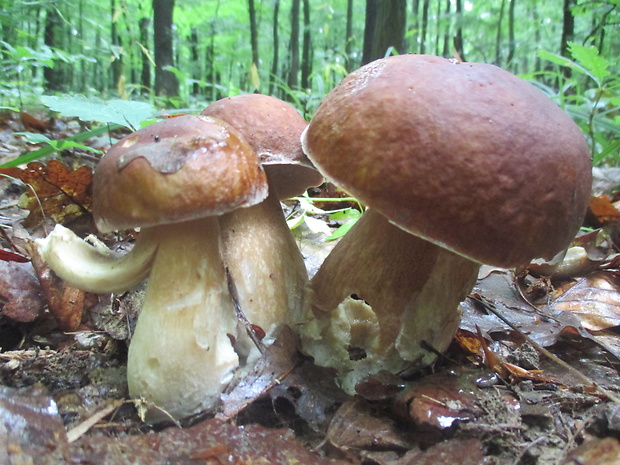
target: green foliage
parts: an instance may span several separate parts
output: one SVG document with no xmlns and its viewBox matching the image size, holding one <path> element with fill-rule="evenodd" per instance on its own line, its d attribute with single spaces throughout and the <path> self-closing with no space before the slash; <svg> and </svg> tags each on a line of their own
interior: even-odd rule
<svg viewBox="0 0 620 465">
<path fill-rule="evenodd" d="M 84 121 L 92 121 L 107 124 L 114 124 L 126 127 L 133 130 L 139 129 L 144 122 L 154 118 L 157 114 L 156 110 L 150 103 L 115 99 L 104 101 L 100 99 L 76 96 L 64 95 L 66 96 L 41 96 L 42 103 L 50 109 L 66 117 L 76 117 Z"/>
<path fill-rule="evenodd" d="M 617 63 L 615 66 L 599 54 L 599 50 L 594 46 L 586 46 L 571 42 L 569 48 L 572 59 L 545 51 L 539 51 L 539 57 L 561 67 L 554 72 L 538 73 L 548 80 L 551 76 L 559 83 L 558 90 L 546 86 L 547 92 L 574 118 L 588 138 L 594 165 L 604 164 L 620 164 L 620 78 L 617 73 Z M 570 74 L 561 69 L 570 69 Z"/>
</svg>

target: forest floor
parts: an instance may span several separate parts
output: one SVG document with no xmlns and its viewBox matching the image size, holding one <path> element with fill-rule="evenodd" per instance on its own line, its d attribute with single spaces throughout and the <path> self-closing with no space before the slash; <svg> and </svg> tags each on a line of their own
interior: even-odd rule
<svg viewBox="0 0 620 465">
<path fill-rule="evenodd" d="M 597 197 L 606 207 L 590 212 L 588 221 L 596 228 L 576 241 L 584 256 L 562 271 L 531 266 L 517 271 L 482 267 L 475 289 L 462 304 L 463 320 L 449 351 L 433 366 L 404 376 L 380 374 L 358 385 L 356 397 L 347 395 L 337 387 L 333 371 L 316 366 L 300 353 L 295 333 L 285 328 L 251 371 L 225 394 L 218 409 L 181 422 L 149 425 L 140 420 L 143 402 L 129 400 L 126 381 L 127 344 L 142 298 L 141 288 L 122 295 L 73 294 L 30 259 L 29 241 L 46 233 L 55 219 L 82 233 L 96 233 L 86 206 L 88 189 L 83 189 L 77 210 L 51 196 L 38 198 L 45 217 L 37 218 L 26 208 L 34 199 L 21 179 L 32 180 L 35 172 L 51 184 L 55 176 L 62 179 L 64 193 L 78 191 L 89 180 L 80 167 L 92 168 L 95 159 L 88 154 L 69 150 L 59 155 L 63 168 L 48 164 L 12 172 L 12 178 L 0 179 L 0 390 L 0 465 L 24 463 L 45 464 L 364 464 L 368 465 L 473 464 L 609 465 L 620 463 L 620 338 L 620 268 L 617 239 L 620 214 L 606 196 Z M 326 234 L 311 231 L 304 224 L 294 230 L 311 275 L 334 243 L 325 242 Z M 6 117 L 0 123 L 0 164 L 29 149 L 15 132 L 23 130 L 19 122 Z M 51 139 L 77 130 L 74 122 L 59 121 L 45 129 Z M 133 237 L 103 237 L 109 247 L 127 246 Z M 89 140 L 89 146 L 105 149 L 108 139 Z"/>
</svg>

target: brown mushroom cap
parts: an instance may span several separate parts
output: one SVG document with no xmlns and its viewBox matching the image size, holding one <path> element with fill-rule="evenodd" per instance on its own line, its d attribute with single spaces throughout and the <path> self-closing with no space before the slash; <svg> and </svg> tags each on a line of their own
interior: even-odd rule
<svg viewBox="0 0 620 465">
<path fill-rule="evenodd" d="M 209 105 L 201 114 L 225 120 L 242 134 L 257 153 L 267 173 L 271 184 L 277 191 L 279 198 L 283 199 L 302 194 L 307 188 L 321 184 L 323 179 L 301 149 L 300 136 L 308 124 L 292 105 L 277 98 L 260 94 L 245 94 L 221 99 Z"/>
<path fill-rule="evenodd" d="M 566 113 L 532 85 L 497 67 L 488 64 L 466 63 L 426 55 L 401 55 L 378 60 L 361 68 L 344 79 L 323 101 L 302 139 L 306 153 L 324 175 L 405 230 L 479 262 L 508 267 L 526 263 L 537 257 L 551 257 L 568 245 L 583 222 L 591 185 L 591 163 L 588 147 L 579 129 Z"/>
<path fill-rule="evenodd" d="M 204 116 L 185 115 L 158 122 L 126 136 L 109 149 L 96 168 L 93 184 L 93 212 L 97 226 L 102 232 L 186 221 L 212 215 L 219 215 L 239 207 L 257 204 L 266 198 L 268 191 L 266 176 L 254 151 L 237 131 L 222 121 Z"/>
</svg>

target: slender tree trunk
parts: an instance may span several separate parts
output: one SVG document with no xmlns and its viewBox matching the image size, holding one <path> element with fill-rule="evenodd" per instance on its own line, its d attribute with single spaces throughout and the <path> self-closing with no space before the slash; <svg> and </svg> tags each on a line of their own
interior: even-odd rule
<svg viewBox="0 0 620 465">
<path fill-rule="evenodd" d="M 271 72 L 271 77 L 269 81 L 269 94 L 274 95 L 275 86 L 274 85 L 278 75 L 279 61 L 279 27 L 278 29 L 279 14 L 280 0 L 274 0 L 273 27 L 272 26 L 273 33 L 273 54 Z"/>
<path fill-rule="evenodd" d="M 219 74 L 216 70 L 215 65 L 215 37 L 217 32 L 216 25 L 218 21 L 221 2 L 217 0 L 215 14 L 210 23 L 210 41 L 206 52 L 207 80 L 208 86 L 210 86 L 210 95 L 211 101 L 216 101 L 219 97 L 218 87 L 216 84 L 219 80 Z"/>
<path fill-rule="evenodd" d="M 465 61 L 465 58 L 463 46 L 463 40 L 462 25 L 463 15 L 462 0 L 456 0 L 455 6 L 456 10 L 456 19 L 457 21 L 456 32 L 454 40 L 454 47 L 458 56 L 460 60 Z"/>
<path fill-rule="evenodd" d="M 406 14 L 406 0 L 366 0 L 366 14 L 362 63 L 365 64 L 376 59 L 384 57 L 391 47 L 398 53 L 404 53 L 406 49 L 404 38 L 405 34 Z"/>
<path fill-rule="evenodd" d="M 516 72 L 515 66 L 513 66 L 512 62 L 514 58 L 515 54 L 516 45 L 515 40 L 515 12 L 516 0 L 510 0 L 508 15 L 508 19 L 509 23 L 508 28 L 508 36 L 509 34 L 508 43 L 508 52 L 507 61 L 508 65 L 512 67 Z"/>
<path fill-rule="evenodd" d="M 420 40 L 419 53 L 423 54 L 426 53 L 426 42 L 428 26 L 428 22 L 429 6 L 430 0 L 423 0 L 422 13 Z"/>
<path fill-rule="evenodd" d="M 48 7 L 44 31 L 44 44 L 52 48 L 61 48 L 59 43 L 61 39 L 60 37 L 61 19 L 59 12 L 58 13 L 56 2 L 52 2 Z M 54 91 L 63 90 L 64 84 L 63 72 L 62 71 L 63 68 L 61 64 L 57 62 L 55 67 L 53 68 L 44 67 L 44 77 L 47 89 Z"/>
<path fill-rule="evenodd" d="M 312 70 L 312 58 L 311 53 L 312 49 L 311 36 L 310 11 L 309 0 L 303 0 L 303 20 L 304 24 L 303 37 L 302 58 L 301 63 L 301 86 L 304 90 L 310 87 L 310 77 Z"/>
<path fill-rule="evenodd" d="M 289 71 L 287 84 L 291 90 L 298 88 L 299 57 L 299 18 L 300 0 L 293 0 L 291 10 L 291 31 L 289 47 Z"/>
<path fill-rule="evenodd" d="M 252 63 L 258 70 L 259 62 L 258 34 L 257 26 L 255 5 L 253 0 L 248 0 L 248 4 L 250 24 L 251 47 L 252 55 Z"/>
<path fill-rule="evenodd" d="M 203 74 L 202 66 L 201 68 L 200 63 L 200 57 L 198 47 L 199 41 L 199 37 L 198 32 L 196 28 L 192 27 L 190 33 L 189 44 L 191 58 L 192 62 L 192 66 L 191 71 L 194 82 L 192 85 L 192 95 L 197 96 L 200 92 L 200 86 L 198 81 L 200 81 Z"/>
<path fill-rule="evenodd" d="M 444 15 L 444 19 L 443 23 L 445 24 L 444 29 L 444 39 L 442 51 L 442 56 L 447 57 L 451 56 L 450 48 L 451 46 L 450 16 L 451 6 L 451 0 L 446 0 L 445 3 Z"/>
<path fill-rule="evenodd" d="M 420 28 L 419 13 L 419 7 L 420 3 L 419 0 L 412 0 L 412 10 L 411 8 L 412 18 L 411 25 L 409 29 L 411 39 L 410 40 L 410 45 L 409 49 L 418 52 L 419 50 L 419 43 L 420 33 L 419 26 Z"/>
<path fill-rule="evenodd" d="M 352 60 L 353 30 L 353 0 L 347 0 L 346 26 L 345 47 L 345 67 L 348 72 L 352 71 L 354 67 Z"/>
<path fill-rule="evenodd" d="M 574 17 L 572 11 L 572 7 L 575 3 L 575 0 L 563 0 L 563 23 L 560 47 L 560 55 L 564 56 L 568 56 L 569 52 L 568 47 L 568 43 L 574 40 L 574 30 L 575 26 L 574 21 Z M 568 67 L 562 67 L 562 73 L 567 78 L 571 76 L 571 69 Z"/>
<path fill-rule="evenodd" d="M 117 10 L 117 5 L 116 0 L 111 0 L 110 5 L 111 9 L 110 13 L 111 17 L 110 37 L 112 48 L 112 60 L 111 64 L 112 78 L 112 86 L 118 88 L 122 74 L 123 66 L 122 43 L 122 39 L 118 31 L 118 20 L 119 16 Z"/>
<path fill-rule="evenodd" d="M 502 31 L 503 22 L 505 7 L 505 0 L 501 0 L 500 11 L 498 17 L 496 34 L 495 49 L 495 58 L 494 62 L 497 66 L 501 66 L 501 62 L 502 58 L 501 49 L 502 43 L 501 45 Z"/>
<path fill-rule="evenodd" d="M 178 82 L 176 76 L 170 71 L 164 70 L 165 67 L 174 65 L 172 26 L 173 24 L 173 18 L 174 0 L 153 0 L 154 26 L 154 50 L 156 67 L 155 70 L 155 91 L 156 95 L 165 96 L 174 96 L 178 95 Z"/>
<path fill-rule="evenodd" d="M 148 94 L 151 88 L 151 64 L 147 54 L 148 48 L 149 38 L 148 30 L 150 23 L 150 19 L 147 17 L 142 17 L 139 22 L 139 31 L 140 43 L 144 49 L 142 50 L 141 59 L 141 78 L 140 76 L 141 90 L 141 94 Z"/>
</svg>

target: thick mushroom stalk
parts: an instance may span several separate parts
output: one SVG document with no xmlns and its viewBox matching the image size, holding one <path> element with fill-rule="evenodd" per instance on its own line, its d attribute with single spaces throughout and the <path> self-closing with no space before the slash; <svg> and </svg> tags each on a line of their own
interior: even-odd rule
<svg viewBox="0 0 620 465">
<path fill-rule="evenodd" d="M 476 281 L 479 264 L 420 238 L 411 235 L 392 224 L 373 209 L 369 209 L 333 250 L 312 280 L 306 324 L 302 325 L 301 335 L 304 351 L 313 357 L 319 365 L 335 367 L 338 371 L 340 384 L 346 391 L 353 393 L 356 384 L 369 374 L 385 370 L 395 373 L 401 372 L 409 367 L 427 365 L 436 355 L 420 344 L 424 341 L 438 351 L 446 350 L 460 322 L 459 303 L 470 291 Z"/>
<path fill-rule="evenodd" d="M 236 315 L 228 290 L 227 281 L 220 254 L 219 224 L 216 218 L 206 218 L 177 224 L 152 227 L 150 232 L 158 237 L 159 245 L 148 283 L 142 311 L 129 347 L 128 362 L 128 378 L 129 392 L 132 397 L 142 397 L 161 407 L 174 418 L 180 418 L 214 406 L 226 385 L 230 382 L 239 362 L 229 336 L 236 334 Z M 162 412 L 152 411 L 149 420 L 165 418 Z"/>
<path fill-rule="evenodd" d="M 223 242 L 223 259 L 235 284 L 239 305 L 249 323 L 259 327 L 267 338 L 264 342 L 269 344 L 277 329 L 283 324 L 294 325 L 300 321 L 304 294 L 307 284 L 307 273 L 302 256 L 287 225 L 277 196 L 272 192 L 266 200 L 257 205 L 223 215 L 220 219 Z M 252 357 L 251 353 L 257 355 L 256 346 L 246 335 L 245 328 L 240 328 L 236 349 L 243 355 Z"/>
</svg>

